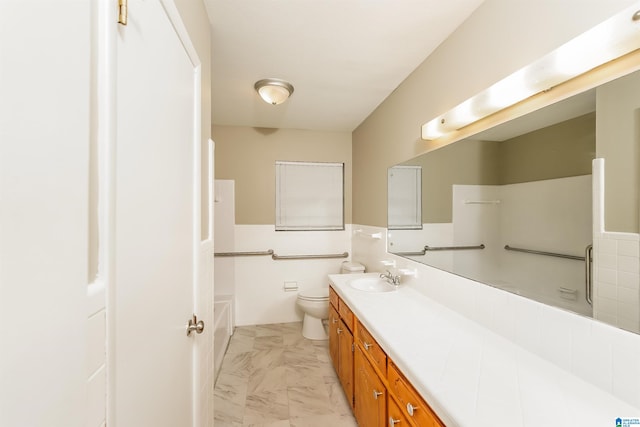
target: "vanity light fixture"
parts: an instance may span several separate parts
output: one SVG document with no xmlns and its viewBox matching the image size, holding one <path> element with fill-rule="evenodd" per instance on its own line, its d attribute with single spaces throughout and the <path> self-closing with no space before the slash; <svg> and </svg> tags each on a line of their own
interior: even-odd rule
<svg viewBox="0 0 640 427">
<path fill-rule="evenodd" d="M 485 90 L 463 102 L 444 114 L 433 119 L 422 126 L 422 140 L 435 140 L 490 115 L 587 72 L 599 66 L 640 48 L 640 3 L 635 4 L 563 45 L 534 63 L 519 70 Z"/>
<path fill-rule="evenodd" d="M 293 86 L 288 82 L 283 80 L 272 78 L 258 80 L 254 86 L 256 91 L 265 102 L 274 105 L 282 104 L 284 102 L 290 97 L 294 90 Z"/>
</svg>

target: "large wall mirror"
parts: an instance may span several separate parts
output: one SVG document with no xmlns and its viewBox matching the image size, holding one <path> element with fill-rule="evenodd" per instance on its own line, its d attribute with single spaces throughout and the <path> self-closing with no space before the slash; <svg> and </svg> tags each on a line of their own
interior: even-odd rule
<svg viewBox="0 0 640 427">
<path fill-rule="evenodd" d="M 389 169 L 389 216 L 394 220 L 388 224 L 388 251 L 437 268 L 587 316 L 594 314 L 589 292 L 597 292 L 590 261 L 598 256 L 590 248 L 594 244 L 592 170 L 593 160 L 620 147 L 640 147 L 640 71 L 625 76 L 495 127 L 404 162 Z M 629 210 L 630 216 L 638 220 L 637 202 L 638 158 L 633 158 L 631 170 L 620 170 L 613 175 L 630 182 L 636 194 L 620 197 L 630 205 L 607 206 L 607 215 Z M 635 313 L 629 313 L 632 319 L 640 314 L 638 283 L 630 283 L 630 289 L 635 285 Z M 614 231 L 638 233 L 637 222 Z M 631 321 L 621 327 L 638 332 L 640 323 Z M 408 171 L 413 173 L 405 181 L 391 178 Z M 616 164 L 606 159 L 605 168 L 618 168 Z M 638 150 L 631 148 L 629 152 L 638 157 Z M 637 274 L 629 279 L 638 281 Z"/>
</svg>

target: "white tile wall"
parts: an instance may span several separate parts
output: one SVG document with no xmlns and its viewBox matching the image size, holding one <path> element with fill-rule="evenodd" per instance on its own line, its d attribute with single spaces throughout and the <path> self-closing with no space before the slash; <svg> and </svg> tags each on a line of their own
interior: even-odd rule
<svg viewBox="0 0 640 427">
<path fill-rule="evenodd" d="M 296 282 L 299 291 L 315 287 L 328 287 L 327 275 L 340 273 L 341 264 L 345 259 L 340 258 L 308 260 L 274 260 L 269 256 L 233 257 L 235 268 L 235 320 L 237 326 L 302 321 L 302 313 L 296 306 L 297 291 L 284 291 L 284 282 Z M 235 225 L 235 251 L 265 251 L 271 248 L 279 255 L 328 254 L 339 254 L 351 251 L 351 226 L 347 225 L 344 231 L 275 231 L 273 225 Z"/>
<path fill-rule="evenodd" d="M 554 363 L 561 368 L 610 393 L 636 407 L 640 408 L 640 336 L 604 323 L 534 301 L 402 258 L 386 253 L 384 239 L 374 242 L 364 242 L 354 238 L 353 243 L 354 259 L 364 262 L 371 271 L 381 271 L 380 259 L 394 260 L 397 268 L 416 269 L 417 277 L 404 277 L 403 284 L 410 286 L 498 334 L 516 343 L 528 351 Z M 604 239 L 601 246 L 611 249 L 615 247 L 616 255 L 629 256 L 635 252 L 632 244 L 623 244 L 625 254 L 620 254 L 619 244 Z M 380 232 L 386 236 L 386 229 L 377 227 L 367 227 L 354 224 L 353 228 L 361 228 L 371 233 Z M 622 280 L 629 280 L 635 284 L 634 273 Z"/>
<path fill-rule="evenodd" d="M 593 314 L 594 318 L 636 333 L 640 333 L 640 235 L 636 233 L 621 233 L 605 231 L 604 202 L 604 176 L 605 164 L 604 159 L 594 159 L 593 164 L 593 237 L 594 253 Z"/>
<path fill-rule="evenodd" d="M 594 234 L 594 291 L 593 300 L 594 318 L 605 321 L 619 327 L 633 332 L 640 333 L 640 273 L 638 269 L 640 265 L 640 235 L 630 233 L 620 233 L 600 232 Z"/>
</svg>

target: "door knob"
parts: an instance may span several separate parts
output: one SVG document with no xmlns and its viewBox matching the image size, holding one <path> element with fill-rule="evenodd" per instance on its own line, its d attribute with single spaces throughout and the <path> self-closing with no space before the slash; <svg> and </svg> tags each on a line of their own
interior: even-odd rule
<svg viewBox="0 0 640 427">
<path fill-rule="evenodd" d="M 205 326 L 203 321 L 202 320 L 198 321 L 196 316 L 194 313 L 191 319 L 189 319 L 187 326 L 186 331 L 187 337 L 188 335 L 189 337 L 194 330 L 197 334 L 201 334 L 203 331 Z"/>
</svg>

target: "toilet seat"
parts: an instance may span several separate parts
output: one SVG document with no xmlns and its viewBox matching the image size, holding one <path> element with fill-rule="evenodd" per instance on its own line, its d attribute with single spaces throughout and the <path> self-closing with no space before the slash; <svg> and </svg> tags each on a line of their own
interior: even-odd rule
<svg viewBox="0 0 640 427">
<path fill-rule="evenodd" d="M 317 287 L 319 288 L 314 288 L 301 291 L 298 295 L 298 299 L 309 301 L 325 301 L 329 299 L 329 287 Z"/>
</svg>

